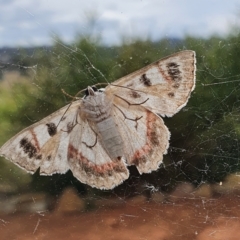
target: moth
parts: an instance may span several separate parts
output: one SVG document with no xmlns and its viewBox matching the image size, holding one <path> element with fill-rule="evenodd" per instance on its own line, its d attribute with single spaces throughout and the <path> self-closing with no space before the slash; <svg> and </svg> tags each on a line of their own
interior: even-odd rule
<svg viewBox="0 0 240 240">
<path fill-rule="evenodd" d="M 28 172 L 33 173 L 40 167 L 40 175 L 51 175 L 55 173 L 63 174 L 70 169 L 75 177 L 81 182 L 100 189 L 111 189 L 120 184 L 129 177 L 128 165 L 135 165 L 140 173 L 149 173 L 158 169 L 169 146 L 170 133 L 160 116 L 171 117 L 186 105 L 195 85 L 196 60 L 194 51 L 186 50 L 174 54 L 157 61 L 108 85 L 102 90 L 98 90 L 94 87 L 89 86 L 86 90 L 86 96 L 69 104 L 36 123 L 26 128 L 6 142 L 0 149 L 0 156 L 4 157 Z"/>
</svg>

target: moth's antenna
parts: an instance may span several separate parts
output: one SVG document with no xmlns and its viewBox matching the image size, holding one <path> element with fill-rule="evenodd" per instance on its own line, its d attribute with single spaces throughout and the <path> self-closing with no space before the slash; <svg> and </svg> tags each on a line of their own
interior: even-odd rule
<svg viewBox="0 0 240 240">
<path fill-rule="evenodd" d="M 146 93 L 147 92 L 143 91 L 132 88 L 126 86 L 122 86 L 110 83 L 109 85 L 115 86 L 116 87 L 125 88 L 130 90 L 134 90 L 136 92 Z"/>
<path fill-rule="evenodd" d="M 79 100 L 81 99 L 75 96 L 69 95 L 71 94 L 66 93 L 64 89 L 61 89 L 61 90 L 63 93 L 65 95 L 71 98 L 72 98 L 72 100 L 65 111 L 58 123 L 56 127 L 58 127 L 58 126 L 64 117 L 68 110 L 72 104 L 74 100 Z M 79 92 L 79 93 L 86 90 L 87 89 L 83 89 L 83 90 Z"/>
<path fill-rule="evenodd" d="M 73 103 L 73 99 L 65 111 L 58 123 L 56 127 L 57 128 L 64 117 L 66 113 L 72 104 Z"/>
<path fill-rule="evenodd" d="M 64 93 L 63 94 L 73 99 L 74 100 L 78 100 L 80 99 L 75 96 L 73 96 L 67 93 L 67 91 L 66 93 L 64 89 L 62 89 L 60 90 Z"/>
</svg>

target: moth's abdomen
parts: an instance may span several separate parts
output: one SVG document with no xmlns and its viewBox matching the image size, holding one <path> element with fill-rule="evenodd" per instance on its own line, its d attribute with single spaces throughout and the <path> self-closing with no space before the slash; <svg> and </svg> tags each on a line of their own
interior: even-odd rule
<svg viewBox="0 0 240 240">
<path fill-rule="evenodd" d="M 121 136 L 116 125 L 112 116 L 111 115 L 107 118 L 97 123 L 96 124 L 98 130 L 101 138 L 101 141 L 111 158 L 115 159 L 119 157 L 123 156 L 123 141 Z"/>
<path fill-rule="evenodd" d="M 123 141 L 113 117 L 111 114 L 113 105 L 112 100 L 107 97 L 104 92 L 92 92 L 92 95 L 87 96 L 82 103 L 81 110 L 85 115 L 88 121 L 95 126 L 97 131 L 97 141 L 100 141 L 106 151 L 110 157 L 110 158 L 115 159 L 123 156 Z"/>
</svg>

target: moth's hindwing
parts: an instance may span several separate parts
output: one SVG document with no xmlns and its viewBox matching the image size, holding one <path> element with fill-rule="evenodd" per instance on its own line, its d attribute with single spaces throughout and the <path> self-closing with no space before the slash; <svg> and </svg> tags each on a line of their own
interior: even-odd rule
<svg viewBox="0 0 240 240">
<path fill-rule="evenodd" d="M 118 127 L 119 132 L 121 133 L 124 144 L 124 156 L 126 159 L 128 165 L 135 165 L 138 169 L 139 173 L 148 173 L 154 170 L 157 170 L 163 158 L 163 154 L 166 154 L 168 149 L 170 134 L 161 117 L 152 112 L 144 107 L 140 105 L 135 105 L 127 106 L 128 104 L 121 99 L 116 98 L 114 102 L 119 102 L 114 109 L 114 117 Z"/>
</svg>

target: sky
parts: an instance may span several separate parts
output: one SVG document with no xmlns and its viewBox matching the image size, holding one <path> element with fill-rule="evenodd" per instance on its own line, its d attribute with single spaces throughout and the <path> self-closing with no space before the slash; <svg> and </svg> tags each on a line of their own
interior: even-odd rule
<svg viewBox="0 0 240 240">
<path fill-rule="evenodd" d="M 224 36 L 231 32 L 232 28 L 240 25 L 240 0 L 150 0 L 123 0 L 119 1 L 107 0 L 42 0 L 38 1 L 28 0 L 0 0 L 1 13 L 0 16 L 0 47 L 17 47 L 51 45 L 54 41 L 54 36 L 59 36 L 64 42 L 69 43 L 73 42 L 78 35 L 85 35 L 90 34 L 93 36 L 100 37 L 102 43 L 108 45 L 117 45 L 121 43 L 123 39 L 132 39 L 136 38 L 158 40 L 165 37 L 181 38 L 187 35 L 206 38 L 215 34 Z"/>
</svg>

